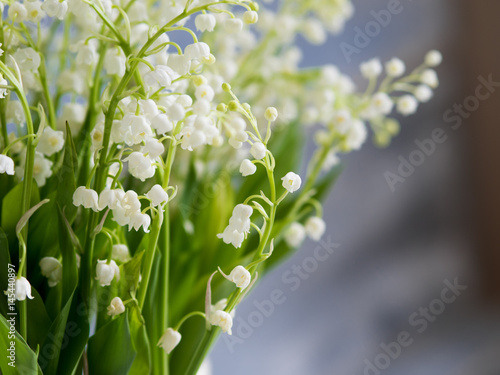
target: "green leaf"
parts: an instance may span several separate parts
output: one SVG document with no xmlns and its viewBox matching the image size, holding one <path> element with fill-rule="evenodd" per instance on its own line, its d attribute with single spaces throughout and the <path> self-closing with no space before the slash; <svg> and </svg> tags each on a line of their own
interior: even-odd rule
<svg viewBox="0 0 500 375">
<path fill-rule="evenodd" d="M 80 297 L 79 291 L 77 290 L 73 299 L 68 318 L 65 331 L 67 339 L 62 347 L 60 356 L 63 360 L 60 361 L 57 369 L 57 375 L 77 375 L 77 370 L 79 367 L 79 363 L 88 341 L 89 333 L 89 324 L 84 303 Z"/>
<path fill-rule="evenodd" d="M 58 175 L 57 203 L 64 211 L 69 222 L 72 223 L 77 213 L 77 208 L 73 204 L 73 195 L 76 189 L 76 176 L 78 165 L 78 159 L 74 143 L 71 135 L 71 131 L 67 122 L 66 125 L 66 137 L 64 157 L 62 165 Z"/>
<path fill-rule="evenodd" d="M 151 349 L 145 325 L 140 322 L 140 311 L 137 306 L 130 310 L 130 327 L 133 344 L 137 354 L 128 375 L 142 375 L 150 373 L 151 363 Z"/>
<path fill-rule="evenodd" d="M 57 196 L 57 192 L 54 191 L 45 197 L 51 200 L 34 213 L 30 220 L 29 228 L 28 241 L 29 252 L 30 256 L 28 257 L 29 267 L 38 267 L 38 263 L 40 259 L 46 256 L 56 256 L 58 245 L 57 241 L 54 240 L 58 238 L 58 225 L 56 204 Z"/>
<path fill-rule="evenodd" d="M 26 211 L 19 221 L 16 226 L 16 234 L 19 239 L 21 232 L 33 214 L 42 206 L 50 201 L 49 199 L 43 199 L 45 200 L 41 201 Z"/>
<path fill-rule="evenodd" d="M 46 310 L 43 300 L 36 289 L 32 287 L 32 294 L 34 298 L 31 300 L 27 301 L 28 321 L 27 320 L 28 330 L 28 342 L 31 348 L 37 348 L 37 346 L 41 346 L 47 334 L 52 322 Z"/>
<path fill-rule="evenodd" d="M 145 251 L 143 250 L 136 253 L 133 258 L 126 263 L 120 266 L 121 271 L 120 274 L 120 288 L 122 292 L 122 296 L 127 299 L 134 295 L 138 285 L 140 277 L 142 259 L 144 255 Z"/>
<path fill-rule="evenodd" d="M 0 351 L 3 355 L 0 355 L 0 365 L 1 373 L 5 375 L 32 375 L 43 374 L 37 364 L 37 356 L 29 347 L 17 331 L 11 332 L 10 329 L 10 324 L 4 316 L 0 316 Z M 13 345 L 15 349 L 15 362 L 13 362 L 14 367 L 10 365 L 11 361 L 6 354 Z"/>
<path fill-rule="evenodd" d="M 64 306 L 52 324 L 41 348 L 39 356 L 39 363 L 41 367 L 46 375 L 56 374 L 62 347 L 67 344 L 68 336 L 66 332 L 66 328 L 70 311 L 73 294 L 71 295 L 68 301 L 65 302 Z"/>
<path fill-rule="evenodd" d="M 62 281 L 63 285 L 63 301 L 68 299 L 75 289 L 78 282 L 78 271 L 76 257 L 76 249 L 74 243 L 75 239 L 78 240 L 67 220 L 59 206 L 58 208 L 59 224 L 59 243 L 62 256 L 63 277 Z"/>
<path fill-rule="evenodd" d="M 129 371 L 136 355 L 131 339 L 128 321 L 128 313 L 124 313 L 119 316 L 101 328 L 95 335 L 90 338 L 88 346 L 88 353 L 89 373 L 93 375 L 127 374 Z"/>
<path fill-rule="evenodd" d="M 14 187 L 3 199 L 1 221 L 1 225 L 9 241 L 9 245 L 12 246 L 16 237 L 15 230 L 17 224 L 23 215 L 21 205 L 24 181 Z M 30 204 L 31 207 L 36 205 L 40 201 L 39 192 L 35 182 L 33 181 Z"/>
</svg>

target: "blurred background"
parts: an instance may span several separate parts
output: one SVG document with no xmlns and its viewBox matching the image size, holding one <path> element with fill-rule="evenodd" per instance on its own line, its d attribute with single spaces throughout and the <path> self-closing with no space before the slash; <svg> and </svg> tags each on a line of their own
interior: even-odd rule
<svg viewBox="0 0 500 375">
<path fill-rule="evenodd" d="M 436 48 L 443 52 L 445 62 L 438 68 L 441 84 L 432 101 L 422 106 L 416 115 L 404 119 L 401 133 L 388 149 L 382 150 L 369 146 L 344 158 L 345 169 L 325 206 L 325 219 L 328 224 L 327 236 L 340 246 L 325 260 L 315 264 L 310 262 L 317 244 L 307 241 L 298 253 L 265 278 L 238 309 L 231 340 L 224 335 L 211 352 L 213 374 L 362 375 L 448 375 L 500 375 L 500 190 L 500 154 L 499 93 L 493 83 L 479 91 L 482 99 L 474 99 L 482 77 L 500 82 L 500 26 L 497 19 L 500 14 L 500 2 L 491 0 L 469 1 L 401 0 L 402 11 L 348 63 L 339 48 L 342 42 L 353 44 L 357 26 L 362 29 L 374 18 L 371 12 L 386 9 L 389 1 L 353 0 L 356 12 L 343 33 L 320 48 L 302 43 L 305 57 L 304 66 L 333 63 L 363 84 L 358 72 L 358 64 L 375 56 L 385 61 L 395 56 L 405 60 L 409 69 L 420 65 L 427 50 Z M 431 138 L 434 129 L 442 128 L 447 138 L 392 192 L 384 175 L 387 171 L 397 173 L 401 156 L 406 159 L 418 148 L 415 142 Z M 290 279 L 298 266 L 302 269 L 301 278 Z M 449 110 L 463 112 L 451 122 Z M 391 345 L 400 338 L 407 346 Z"/>
</svg>

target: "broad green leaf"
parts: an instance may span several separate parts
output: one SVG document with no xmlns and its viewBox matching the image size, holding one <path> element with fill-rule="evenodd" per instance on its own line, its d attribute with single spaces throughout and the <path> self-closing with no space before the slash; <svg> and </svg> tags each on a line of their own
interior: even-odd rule
<svg viewBox="0 0 500 375">
<path fill-rule="evenodd" d="M 88 353 L 89 373 L 93 375 L 127 374 L 130 369 L 136 355 L 131 339 L 128 321 L 128 313 L 123 313 L 97 331 L 95 335 L 90 338 L 88 346 Z"/>
<path fill-rule="evenodd" d="M 61 348 L 67 345 L 69 338 L 66 331 L 73 295 L 71 295 L 68 301 L 63 304 L 63 307 L 52 324 L 41 348 L 39 355 L 39 363 L 45 375 L 53 375 L 57 374 L 57 369 L 60 357 Z"/>
<path fill-rule="evenodd" d="M 67 339 L 62 346 L 59 364 L 57 370 L 57 375 L 78 375 L 82 372 L 77 373 L 77 369 L 79 368 L 79 362 L 88 341 L 89 331 L 89 324 L 85 306 L 82 300 L 81 300 L 79 291 L 77 290 L 73 299 L 65 330 Z"/>
<path fill-rule="evenodd" d="M 36 289 L 32 288 L 33 299 L 27 301 L 28 321 L 27 320 L 28 342 L 31 348 L 36 349 L 39 344 L 41 346 L 47 334 L 52 322 L 46 311 L 43 299 L 41 297 Z"/>
<path fill-rule="evenodd" d="M 0 351 L 3 355 L 0 355 L 0 367 L 2 375 L 37 375 L 42 373 L 37 364 L 37 356 L 29 347 L 21 336 L 15 331 L 10 330 L 11 325 L 4 316 L 0 316 Z M 9 350 L 11 347 L 15 347 L 15 358 L 13 363 L 8 356 Z M 15 319 L 19 319 L 18 315 Z"/>
<path fill-rule="evenodd" d="M 142 375 L 150 373 L 151 365 L 151 357 L 150 346 L 145 325 L 140 322 L 140 311 L 136 306 L 130 310 L 130 328 L 133 346 L 137 354 L 128 375 Z"/>
<path fill-rule="evenodd" d="M 16 236 L 15 232 L 16 226 L 23 215 L 21 205 L 24 181 L 14 187 L 3 199 L 1 221 L 1 225 L 9 241 L 9 245 L 12 246 L 15 240 Z M 31 207 L 35 206 L 40 200 L 38 189 L 34 180 L 33 180 L 30 204 Z"/>
</svg>

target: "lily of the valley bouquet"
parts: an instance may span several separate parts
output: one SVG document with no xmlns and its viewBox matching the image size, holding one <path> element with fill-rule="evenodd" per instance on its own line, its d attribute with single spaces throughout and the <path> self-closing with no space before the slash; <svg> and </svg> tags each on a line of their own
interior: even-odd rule
<svg viewBox="0 0 500 375">
<path fill-rule="evenodd" d="M 362 64 L 359 70 L 368 83 L 360 90 L 333 65 L 300 69 L 301 51 L 293 44 L 299 34 L 313 44 L 323 44 L 331 33 L 338 33 L 354 11 L 349 0 L 284 1 L 268 6 L 251 1 L 169 0 L 3 0 L 0 30 L 0 119 L 1 123 L 0 170 L 1 223 L 0 238 L 0 289 L 6 293 L 0 300 L 0 367 L 3 374 L 91 375 L 156 374 L 196 375 L 209 349 L 220 334 L 230 335 L 235 309 L 261 276 L 299 247 L 306 236 L 320 242 L 325 231 L 321 201 L 338 175 L 338 156 L 361 148 L 371 132 L 376 145 L 385 146 L 398 131 L 399 123 L 390 114 L 410 115 L 431 98 L 438 81 L 434 68 L 442 61 L 438 51 L 429 51 L 423 64 L 405 76 L 405 64 L 396 58 L 382 64 L 377 58 Z M 308 137 L 317 145 L 313 157 L 306 163 L 303 151 Z"/>
</svg>

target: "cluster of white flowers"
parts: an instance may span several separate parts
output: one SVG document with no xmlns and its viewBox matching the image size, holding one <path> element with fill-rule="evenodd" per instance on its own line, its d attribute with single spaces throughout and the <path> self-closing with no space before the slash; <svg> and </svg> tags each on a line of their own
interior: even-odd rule
<svg viewBox="0 0 500 375">
<path fill-rule="evenodd" d="M 119 189 L 105 189 L 98 195 L 96 191 L 80 185 L 76 190 L 73 196 L 73 204 L 76 206 L 82 206 L 85 208 L 91 209 L 96 212 L 106 209 L 110 209 L 113 214 L 113 220 L 121 226 L 128 225 L 129 230 L 133 229 L 138 230 L 142 227 L 147 234 L 152 220 L 149 215 L 141 211 L 141 205 L 140 198 L 136 192 L 132 190 L 126 191 Z M 153 207 L 158 207 L 163 205 L 168 202 L 169 198 L 168 193 L 158 184 L 152 187 L 149 192 L 145 194 L 144 198 L 150 200 Z M 122 262 L 125 257 L 125 252 L 128 256 L 128 249 L 124 249 L 119 246 L 114 250 L 121 253 L 118 257 Z"/>
<path fill-rule="evenodd" d="M 228 225 L 225 229 L 223 233 L 217 235 L 217 237 L 222 239 L 226 244 L 232 244 L 235 248 L 239 248 L 246 237 L 250 230 L 251 223 L 250 218 L 253 212 L 253 208 L 249 205 L 239 204 L 234 209 Z"/>
</svg>

